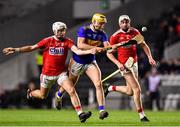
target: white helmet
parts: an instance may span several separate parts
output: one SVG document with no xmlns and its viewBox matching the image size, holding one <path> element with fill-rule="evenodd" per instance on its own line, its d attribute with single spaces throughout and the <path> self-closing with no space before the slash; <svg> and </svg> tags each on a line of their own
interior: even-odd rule
<svg viewBox="0 0 180 127">
<path fill-rule="evenodd" d="M 121 15 L 119 18 L 119 23 L 121 23 L 121 21 L 125 19 L 131 21 L 128 15 Z"/>
<path fill-rule="evenodd" d="M 56 32 L 61 29 L 67 29 L 67 27 L 65 23 L 61 22 L 55 22 L 54 24 L 53 22 L 52 28 L 53 32 Z"/>
</svg>

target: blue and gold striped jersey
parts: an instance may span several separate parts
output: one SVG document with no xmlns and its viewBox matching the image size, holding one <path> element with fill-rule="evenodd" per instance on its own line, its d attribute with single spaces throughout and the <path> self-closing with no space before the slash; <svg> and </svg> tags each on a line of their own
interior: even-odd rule
<svg viewBox="0 0 180 127">
<path fill-rule="evenodd" d="M 90 25 L 86 26 L 80 27 L 77 33 L 78 38 L 79 37 L 81 37 L 85 38 L 85 42 L 83 43 L 85 43 L 92 46 L 101 46 L 103 43 L 108 41 L 108 40 L 107 36 L 105 32 L 100 30 L 96 31 L 92 31 L 90 27 Z M 74 53 L 73 54 L 73 59 L 77 62 L 81 64 L 86 64 L 91 63 L 94 59 L 95 61 L 95 55 L 90 54 L 86 55 L 78 55 Z"/>
</svg>

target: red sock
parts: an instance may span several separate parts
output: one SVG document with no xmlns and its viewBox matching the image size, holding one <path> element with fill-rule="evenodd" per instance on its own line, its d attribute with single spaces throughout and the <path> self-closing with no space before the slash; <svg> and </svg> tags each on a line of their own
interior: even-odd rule
<svg viewBox="0 0 180 127">
<path fill-rule="evenodd" d="M 140 118 L 141 119 L 146 116 L 145 115 L 143 108 L 141 108 L 137 110 Z"/>
<path fill-rule="evenodd" d="M 116 86 L 112 86 L 112 91 L 116 91 Z"/>
<path fill-rule="evenodd" d="M 141 108 L 137 110 L 138 112 L 139 113 L 144 111 L 143 108 Z"/>
<path fill-rule="evenodd" d="M 74 107 L 76 111 L 77 111 L 81 110 L 81 106 L 78 106 Z"/>
<path fill-rule="evenodd" d="M 81 106 L 77 106 L 73 108 L 76 110 L 76 111 L 79 116 L 82 112 L 82 107 Z"/>
</svg>

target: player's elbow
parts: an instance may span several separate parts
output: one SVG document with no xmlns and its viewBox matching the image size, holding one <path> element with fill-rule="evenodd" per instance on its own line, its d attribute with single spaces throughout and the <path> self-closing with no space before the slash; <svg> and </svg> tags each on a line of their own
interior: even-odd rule
<svg viewBox="0 0 180 127">
<path fill-rule="evenodd" d="M 76 51 L 76 53 L 77 55 L 81 55 L 81 53 L 79 49 Z"/>
<path fill-rule="evenodd" d="M 78 50 L 80 49 L 75 46 L 72 46 L 71 50 L 78 55 L 80 55 L 80 52 L 82 51 Z"/>
<path fill-rule="evenodd" d="M 84 44 L 82 43 L 78 43 L 77 45 L 79 49 L 83 49 L 84 48 Z"/>
<path fill-rule="evenodd" d="M 78 51 L 77 49 L 75 53 L 78 55 L 82 55 L 81 49 L 80 51 L 78 48 Z"/>
</svg>

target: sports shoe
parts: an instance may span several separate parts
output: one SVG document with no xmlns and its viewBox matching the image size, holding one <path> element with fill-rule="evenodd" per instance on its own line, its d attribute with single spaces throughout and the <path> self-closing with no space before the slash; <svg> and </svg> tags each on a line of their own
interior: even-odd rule
<svg viewBox="0 0 180 127">
<path fill-rule="evenodd" d="M 141 119 L 139 120 L 142 122 L 149 122 L 149 119 L 145 116 Z"/>
<path fill-rule="evenodd" d="M 58 95 L 58 90 L 55 94 L 55 106 L 57 110 L 60 110 L 62 107 L 62 95 L 60 98 Z"/>
<path fill-rule="evenodd" d="M 108 115 L 109 115 L 107 111 L 101 111 L 99 114 L 99 118 L 103 120 L 103 119 L 108 117 Z"/>
<path fill-rule="evenodd" d="M 79 115 L 80 122 L 82 123 L 86 121 L 92 114 L 91 111 L 89 111 L 86 113 L 84 112 Z"/>
<path fill-rule="evenodd" d="M 108 83 L 104 83 L 103 86 L 105 98 L 107 96 L 109 92 L 108 89 L 110 86 L 110 84 Z"/>
<path fill-rule="evenodd" d="M 33 98 L 31 97 L 30 94 L 32 90 L 30 89 L 28 89 L 27 91 L 26 98 L 29 100 Z"/>
</svg>

